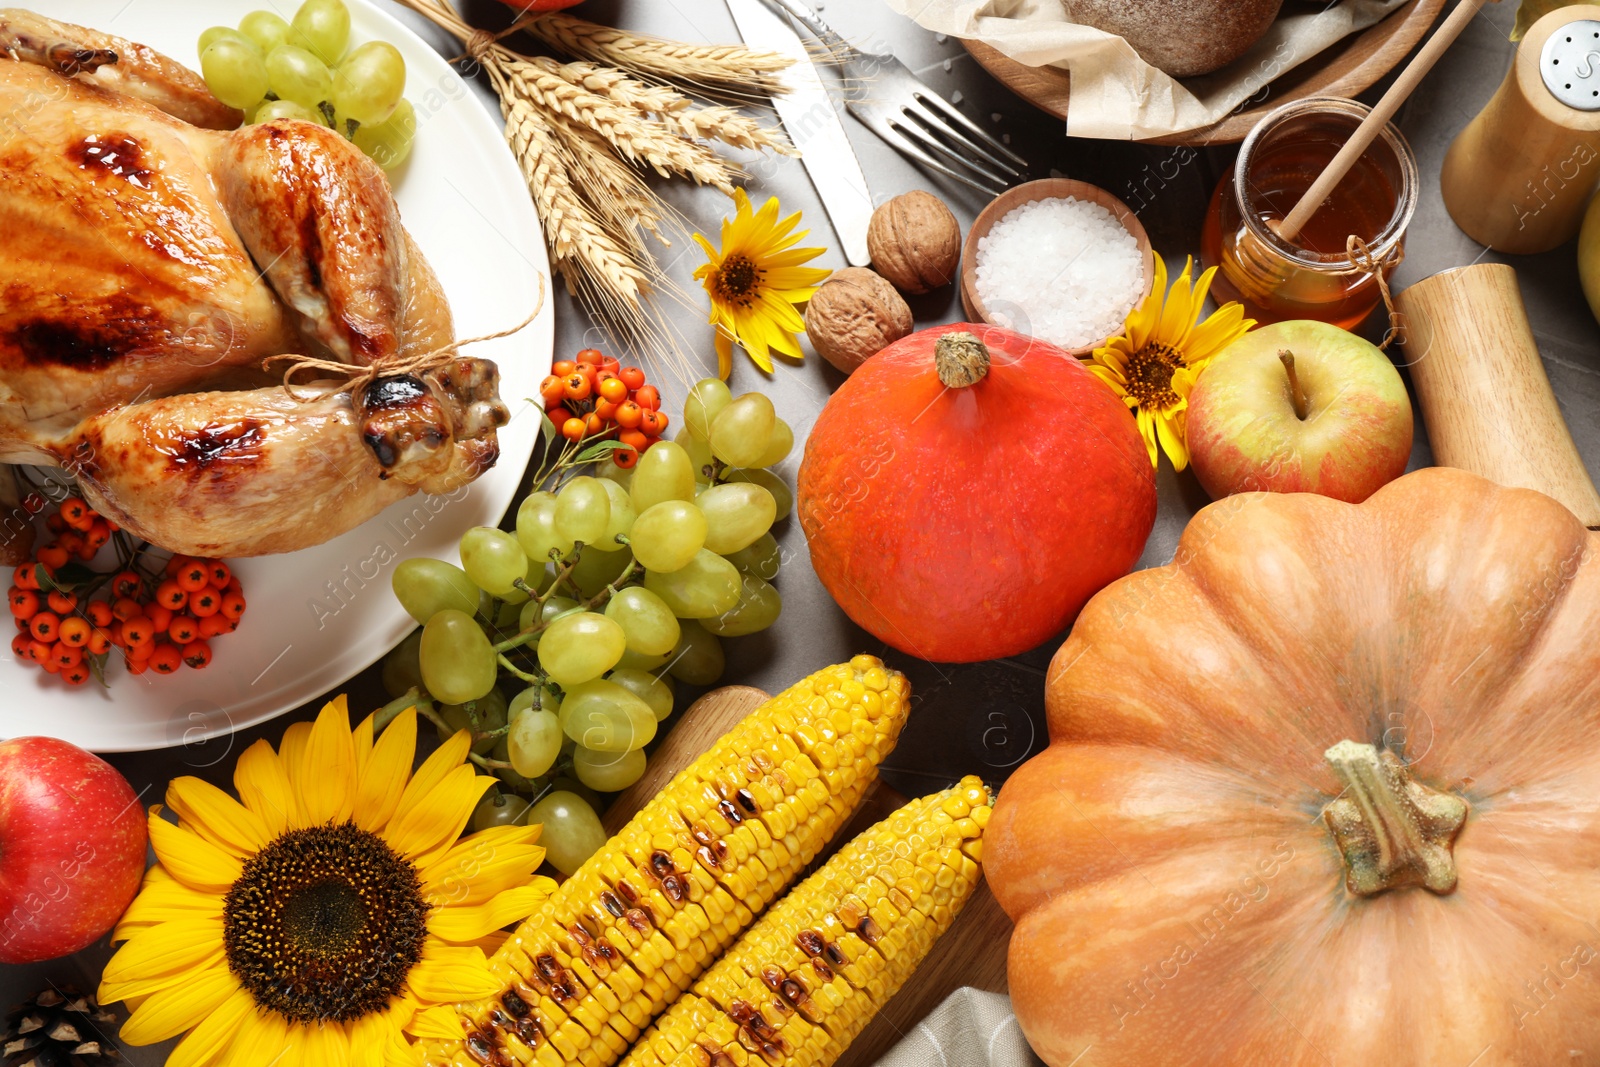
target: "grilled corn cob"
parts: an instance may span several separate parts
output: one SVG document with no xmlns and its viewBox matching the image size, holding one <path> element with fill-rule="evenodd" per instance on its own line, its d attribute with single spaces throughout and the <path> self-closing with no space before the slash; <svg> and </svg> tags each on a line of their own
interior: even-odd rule
<svg viewBox="0 0 1600 1067">
<path fill-rule="evenodd" d="M 622 1067 L 824 1067 L 833 1064 L 876 1013 L 912 974 L 976 886 L 980 871 L 982 831 L 988 820 L 992 799 L 980 780 L 969 776 L 952 789 L 912 802 L 846 845 L 835 857 L 767 912 L 636 1044 Z"/>
<path fill-rule="evenodd" d="M 878 764 L 894 745 L 909 709 L 909 685 L 902 674 L 886 670 L 877 658 L 863 655 L 810 676 L 755 711 L 676 777 L 509 938 L 489 963 L 506 990 L 493 1000 L 461 1006 L 464 1039 L 424 1045 L 426 1064 L 610 1067 L 651 1023 L 813 859 L 846 821 L 876 777 Z"/>
</svg>

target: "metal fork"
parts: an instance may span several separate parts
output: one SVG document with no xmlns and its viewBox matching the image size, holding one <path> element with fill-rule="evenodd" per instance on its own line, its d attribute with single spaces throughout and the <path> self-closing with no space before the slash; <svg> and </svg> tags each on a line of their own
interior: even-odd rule
<svg viewBox="0 0 1600 1067">
<path fill-rule="evenodd" d="M 926 168 L 990 195 L 997 195 L 1023 176 L 1029 164 L 950 105 L 892 54 L 867 53 L 848 43 L 801 0 L 761 0 L 773 12 L 792 18 L 817 38 L 844 76 L 845 105 L 856 118 L 889 144 Z"/>
</svg>

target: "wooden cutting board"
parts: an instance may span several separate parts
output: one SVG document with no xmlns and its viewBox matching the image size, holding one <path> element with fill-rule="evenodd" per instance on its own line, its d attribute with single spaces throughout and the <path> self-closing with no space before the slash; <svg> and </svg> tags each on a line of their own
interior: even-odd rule
<svg viewBox="0 0 1600 1067">
<path fill-rule="evenodd" d="M 1012 925 L 983 881 L 952 925 L 908 983 L 874 1019 L 838 1062 L 840 1067 L 870 1067 L 950 993 L 963 986 L 1006 993 L 1006 952 Z M 608 833 L 615 833 L 678 772 L 698 758 L 710 745 L 769 698 L 762 690 L 744 686 L 728 686 L 707 693 L 688 708 L 650 760 L 646 774 L 613 802 L 602 821 Z M 906 798 L 879 781 L 871 790 L 854 817 L 819 859 L 819 863 L 841 845 L 906 802 Z"/>
</svg>

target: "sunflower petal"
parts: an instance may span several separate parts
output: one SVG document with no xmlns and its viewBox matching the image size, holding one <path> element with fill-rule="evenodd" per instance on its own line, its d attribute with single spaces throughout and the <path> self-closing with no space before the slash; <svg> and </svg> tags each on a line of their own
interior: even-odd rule
<svg viewBox="0 0 1600 1067">
<path fill-rule="evenodd" d="M 382 1067 L 384 1050 L 391 1038 L 399 1029 L 394 1015 L 388 1011 L 369 1013 L 350 1023 L 349 1038 L 351 1067 Z"/>
<path fill-rule="evenodd" d="M 278 748 L 278 755 L 297 792 L 299 784 L 298 775 L 301 767 L 303 754 L 313 725 L 310 721 L 298 721 L 286 727 Z"/>
<path fill-rule="evenodd" d="M 1135 410 L 1137 427 L 1145 443 L 1153 467 L 1157 467 L 1159 463 L 1159 454 L 1156 437 L 1156 432 L 1153 427 L 1151 413 L 1141 407 Z"/>
<path fill-rule="evenodd" d="M 193 976 L 188 980 L 168 989 L 149 995 L 132 1012 L 119 1031 L 120 1039 L 132 1045 L 145 1045 L 166 1040 L 194 1027 L 204 1020 L 239 988 L 238 981 L 227 968 L 221 967 Z"/>
<path fill-rule="evenodd" d="M 203 838 L 222 849 L 242 858 L 250 856 L 263 849 L 273 836 L 261 819 L 238 801 L 212 784 L 191 776 L 182 776 L 171 780 L 166 793 L 167 804 L 192 829 Z"/>
<path fill-rule="evenodd" d="M 1176 471 L 1183 471 L 1188 464 L 1188 455 L 1186 444 L 1170 416 L 1165 414 L 1157 414 L 1153 419 L 1162 448 L 1171 460 Z"/>
<path fill-rule="evenodd" d="M 341 695 L 325 705 L 317 716 L 301 758 L 299 773 L 294 776 L 307 821 L 310 825 L 339 824 L 348 820 L 353 812 L 356 788 L 354 747 L 345 696 Z"/>
<path fill-rule="evenodd" d="M 429 940 L 424 944 L 422 958 L 407 975 L 405 983 L 421 1005 L 448 1004 L 490 996 L 498 992 L 502 985 L 488 969 L 487 961 L 482 952 L 475 948 L 447 946 Z"/>
<path fill-rule="evenodd" d="M 462 1040 L 464 1033 L 459 1014 L 451 1007 L 438 1005 L 419 1010 L 405 1030 L 414 1037 L 444 1040 Z"/>
<path fill-rule="evenodd" d="M 529 885 L 502 892 L 486 903 L 473 907 L 457 907 L 435 908 L 429 914 L 426 925 L 430 934 L 445 941 L 461 944 L 474 941 L 526 917 L 539 907 L 541 902 L 549 898 L 549 893 L 541 886 Z"/>
<path fill-rule="evenodd" d="M 207 1067 L 226 1058 L 228 1053 L 241 1047 L 240 1038 L 247 1019 L 255 1012 L 255 1003 L 250 993 L 241 987 L 236 987 L 219 1006 L 198 1023 L 176 1047 L 166 1061 L 167 1067 Z"/>
<path fill-rule="evenodd" d="M 227 1067 L 296 1067 L 300 1062 L 297 1042 L 291 1038 L 290 1027 L 284 1018 L 274 1012 L 257 1010 L 245 1017 L 240 1027 L 239 1038 L 229 1055 Z"/>
<path fill-rule="evenodd" d="M 389 822 L 399 805 L 414 757 L 417 730 L 415 709 L 409 708 L 395 717 L 376 742 L 357 783 L 354 817 L 356 825 L 368 831 L 378 832 Z"/>
<path fill-rule="evenodd" d="M 421 869 L 424 897 L 433 906 L 467 906 L 481 904 L 500 892 L 525 883 L 543 860 L 545 849 L 535 844 L 540 827 L 496 827 L 472 835 L 456 843 L 435 861 Z"/>
<path fill-rule="evenodd" d="M 384 838 L 397 852 L 424 867 L 436 853 L 441 853 L 458 838 L 483 795 L 496 781 L 492 776 L 478 774 L 470 764 L 455 768 L 423 801 L 388 824 L 381 833 Z"/>
<path fill-rule="evenodd" d="M 461 766 L 466 759 L 471 745 L 471 733 L 461 729 L 445 741 L 431 754 L 413 774 L 403 791 L 398 807 L 388 822 L 389 827 L 409 817 L 412 811 L 426 802 L 427 798 L 451 771 Z"/>
<path fill-rule="evenodd" d="M 362 720 L 352 731 L 352 739 L 354 748 L 356 775 L 358 782 L 370 758 L 374 745 L 374 723 L 376 711 Z"/>
<path fill-rule="evenodd" d="M 1180 343 L 1195 317 L 1191 301 L 1191 279 L 1192 259 L 1186 261 L 1184 270 L 1172 284 L 1164 301 L 1160 318 L 1155 330 L 1155 339 L 1174 346 Z"/>
<path fill-rule="evenodd" d="M 193 889 L 226 891 L 243 873 L 240 859 L 206 841 L 190 830 L 179 827 L 160 817 L 161 805 L 152 805 L 148 821 L 150 843 L 161 866 L 176 879 Z"/>
<path fill-rule="evenodd" d="M 102 974 L 103 982 L 116 983 L 181 972 L 197 965 L 220 950 L 222 942 L 222 920 L 219 916 L 176 919 L 140 932 L 128 940 L 107 963 Z"/>
<path fill-rule="evenodd" d="M 221 918 L 223 898 L 220 894 L 198 891 L 168 877 L 159 879 L 148 879 L 122 916 L 112 936 L 112 941 L 126 940 L 133 930 L 167 921 L 194 918 Z"/>
<path fill-rule="evenodd" d="M 342 1024 L 333 1021 L 299 1027 L 298 1043 L 301 1051 L 300 1063 L 305 1067 L 346 1067 L 350 1052 L 349 1038 Z"/>
<path fill-rule="evenodd" d="M 395 1034 L 383 1049 L 383 1067 L 422 1067 L 423 1061 L 421 1046 L 409 1044 L 399 1034 Z"/>
<path fill-rule="evenodd" d="M 730 377 L 732 369 L 732 341 L 726 332 L 720 329 L 716 332 L 714 344 L 718 360 L 718 377 L 725 381 Z"/>
<path fill-rule="evenodd" d="M 227 969 L 221 942 L 219 937 L 214 943 L 202 946 L 210 951 L 189 965 L 162 968 L 158 973 L 142 974 L 135 970 L 127 972 L 135 976 L 122 980 L 110 980 L 103 977 L 97 993 L 98 999 L 106 1003 L 117 1001 L 133 1003 L 142 998 L 191 980 L 197 975 L 219 968 Z"/>
<path fill-rule="evenodd" d="M 270 833 L 275 836 L 300 823 L 298 808 L 286 770 L 279 756 L 265 740 L 258 740 L 242 753 L 235 767 L 234 784 L 242 803 L 259 818 Z"/>
</svg>

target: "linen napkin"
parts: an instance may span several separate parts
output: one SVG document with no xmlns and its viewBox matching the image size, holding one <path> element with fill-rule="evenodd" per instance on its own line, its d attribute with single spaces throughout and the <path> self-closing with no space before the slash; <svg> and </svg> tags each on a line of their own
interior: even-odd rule
<svg viewBox="0 0 1600 1067">
<path fill-rule="evenodd" d="M 1275 79 L 1350 34 L 1371 25 L 1401 5 L 1405 0 L 1349 0 L 1316 7 L 1298 0 L 1287 0 L 1277 21 L 1243 56 L 1215 73 L 1179 81 L 1143 61 L 1120 36 L 1067 21 L 1062 0 L 886 0 L 890 7 L 931 31 L 983 42 L 1028 66 L 1056 66 L 1071 72 L 1066 133 L 1072 136 L 1137 140 L 1201 128 L 1260 102 L 1256 97 Z"/>
<path fill-rule="evenodd" d="M 878 1062 L 877 1067 L 1045 1067 L 1029 1047 L 1013 1014 L 1009 998 L 1002 994 L 965 987 L 952 993 Z"/>
</svg>

